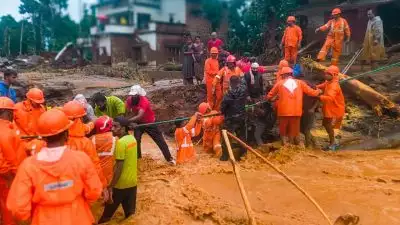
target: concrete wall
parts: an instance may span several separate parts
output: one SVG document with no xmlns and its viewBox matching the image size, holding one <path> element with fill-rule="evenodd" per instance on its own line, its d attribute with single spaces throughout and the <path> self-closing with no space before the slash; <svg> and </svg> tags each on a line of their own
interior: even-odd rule
<svg viewBox="0 0 400 225">
<path fill-rule="evenodd" d="M 98 38 L 98 47 L 100 50 L 99 54 L 102 55 L 103 53 L 101 52 L 103 48 L 104 47 L 105 47 L 107 56 L 111 56 L 111 39 L 109 35 L 104 35 Z"/>
<path fill-rule="evenodd" d="M 111 38 L 112 51 L 111 52 L 111 63 L 113 64 L 121 62 L 126 62 L 127 60 L 132 58 L 132 50 L 133 40 L 132 36 L 124 35 L 113 35 Z"/>
<path fill-rule="evenodd" d="M 151 16 L 151 20 L 154 21 L 165 22 L 169 22 L 170 17 L 170 13 L 174 15 L 174 23 L 181 23 L 185 24 L 186 22 L 186 10 L 185 12 L 186 5 L 185 0 L 161 0 L 161 8 L 157 8 L 139 5 L 135 5 L 133 10 L 134 12 L 134 23 L 136 26 L 137 22 L 137 15 L 140 13 L 150 14 Z"/>
<path fill-rule="evenodd" d="M 139 37 L 139 38 L 148 43 L 151 50 L 156 51 L 158 49 L 157 44 L 157 36 L 155 32 L 151 32 L 153 33 L 147 33 L 138 35 Z"/>
</svg>

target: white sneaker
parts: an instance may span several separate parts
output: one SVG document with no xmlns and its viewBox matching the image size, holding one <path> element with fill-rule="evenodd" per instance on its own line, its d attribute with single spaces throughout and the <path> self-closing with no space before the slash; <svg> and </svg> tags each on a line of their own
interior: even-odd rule
<svg viewBox="0 0 400 225">
<path fill-rule="evenodd" d="M 171 160 L 167 162 L 169 163 L 168 164 L 172 165 L 170 166 L 175 166 L 176 165 L 176 161 L 175 160 Z"/>
</svg>

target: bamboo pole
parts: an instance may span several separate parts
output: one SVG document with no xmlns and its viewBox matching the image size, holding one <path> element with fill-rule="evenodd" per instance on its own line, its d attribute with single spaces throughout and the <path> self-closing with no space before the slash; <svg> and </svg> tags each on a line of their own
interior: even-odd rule
<svg viewBox="0 0 400 225">
<path fill-rule="evenodd" d="M 238 165 L 236 163 L 233 153 L 228 136 L 226 130 L 222 130 L 223 137 L 226 144 L 229 155 L 230 160 L 232 164 L 236 180 L 240 190 L 241 196 L 243 200 L 245 207 L 249 220 L 249 224 L 252 225 L 256 225 L 255 216 L 254 218 L 254 213 L 251 208 L 251 206 L 246 193 L 240 174 L 240 169 Z"/>
<path fill-rule="evenodd" d="M 232 138 L 238 142 L 244 147 L 246 148 L 260 158 L 268 165 L 282 176 L 299 190 L 306 198 L 312 202 L 312 203 L 318 210 L 326 220 L 327 221 L 329 225 L 333 225 L 333 223 L 332 223 L 327 215 L 313 197 L 312 197 L 302 188 L 293 180 L 289 177 L 281 170 L 275 166 L 259 153 L 244 142 L 232 134 L 228 132 L 227 134 Z"/>
</svg>

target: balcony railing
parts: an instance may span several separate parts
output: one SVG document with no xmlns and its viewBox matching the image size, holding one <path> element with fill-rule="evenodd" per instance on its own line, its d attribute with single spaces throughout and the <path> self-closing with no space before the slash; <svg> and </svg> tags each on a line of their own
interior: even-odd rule
<svg viewBox="0 0 400 225">
<path fill-rule="evenodd" d="M 135 0 L 135 4 L 147 6 L 157 8 L 161 8 L 161 0 Z"/>
<path fill-rule="evenodd" d="M 130 25 L 103 25 L 103 27 L 99 26 L 93 27 L 91 29 L 91 35 L 110 34 L 133 34 L 135 29 L 134 26 Z"/>
</svg>

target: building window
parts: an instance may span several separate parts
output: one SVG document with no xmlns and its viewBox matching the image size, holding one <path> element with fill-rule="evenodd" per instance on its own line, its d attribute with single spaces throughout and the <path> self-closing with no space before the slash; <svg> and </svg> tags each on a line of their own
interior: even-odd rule
<svg viewBox="0 0 400 225">
<path fill-rule="evenodd" d="M 150 14 L 138 13 L 137 17 L 137 21 L 138 29 L 149 29 L 149 25 L 151 17 Z"/>
</svg>

